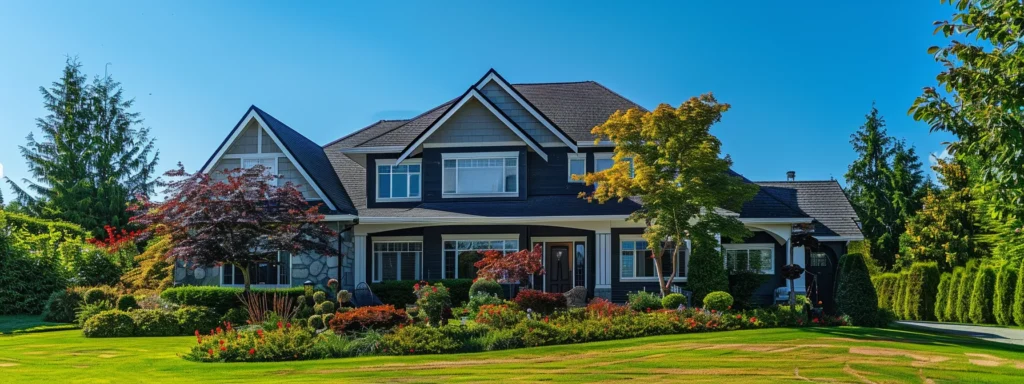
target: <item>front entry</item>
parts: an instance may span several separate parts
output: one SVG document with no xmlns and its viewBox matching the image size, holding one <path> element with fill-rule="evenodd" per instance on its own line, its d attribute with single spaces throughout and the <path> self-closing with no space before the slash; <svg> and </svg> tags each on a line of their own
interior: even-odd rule
<svg viewBox="0 0 1024 384">
<path fill-rule="evenodd" d="M 548 243 L 546 251 L 545 271 L 546 281 L 546 289 L 549 292 L 562 293 L 569 291 L 573 286 L 572 266 L 571 253 L 572 243 Z"/>
</svg>

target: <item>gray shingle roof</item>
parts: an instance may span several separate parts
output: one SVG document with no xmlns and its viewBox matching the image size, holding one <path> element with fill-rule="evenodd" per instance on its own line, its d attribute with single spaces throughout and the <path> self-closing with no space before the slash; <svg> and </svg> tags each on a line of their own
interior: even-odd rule
<svg viewBox="0 0 1024 384">
<path fill-rule="evenodd" d="M 325 145 L 324 147 L 340 145 L 338 148 L 344 148 L 353 147 L 366 141 L 381 135 L 410 121 L 406 119 L 404 120 L 381 120 Z"/>
<path fill-rule="evenodd" d="M 795 207 L 810 217 L 814 218 L 816 236 L 863 236 L 856 223 L 857 215 L 838 182 L 834 180 L 824 181 L 756 182 L 761 186 L 761 190 L 788 205 Z"/>
</svg>

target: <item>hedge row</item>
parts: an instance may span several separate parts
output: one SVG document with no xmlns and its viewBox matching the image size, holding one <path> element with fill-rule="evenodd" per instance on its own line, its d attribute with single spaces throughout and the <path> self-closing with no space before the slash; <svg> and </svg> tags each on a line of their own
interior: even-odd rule
<svg viewBox="0 0 1024 384">
<path fill-rule="evenodd" d="M 936 307 L 945 307 L 944 303 L 937 305 L 941 276 L 937 264 L 933 263 L 914 263 L 907 272 L 899 273 L 887 273 L 875 276 L 872 280 L 878 295 L 878 307 L 892 310 L 897 318 L 911 320 L 936 320 Z"/>
<path fill-rule="evenodd" d="M 370 288 L 384 304 L 389 304 L 399 308 L 403 308 L 416 302 L 416 298 L 413 287 L 419 281 L 411 280 L 401 280 L 399 281 L 388 281 L 370 284 Z M 440 283 L 449 289 L 452 305 L 459 306 L 468 301 L 469 297 L 469 291 L 473 283 L 473 279 L 445 279 L 428 282 L 433 285 Z"/>
<path fill-rule="evenodd" d="M 242 304 L 239 298 L 243 291 L 243 288 L 204 286 L 182 286 L 167 289 L 160 294 L 160 298 L 176 304 L 186 306 L 199 306 L 211 308 L 218 314 L 224 315 L 229 309 L 240 307 Z M 279 289 L 253 289 L 253 292 L 269 295 L 277 294 L 297 298 L 305 293 L 304 287 L 294 287 Z"/>
<path fill-rule="evenodd" d="M 873 277 L 872 281 L 878 294 L 878 307 L 892 310 L 898 318 L 909 320 L 934 320 L 946 322 L 1011 325 L 1016 324 L 1024 326 L 1024 267 L 1013 263 L 998 265 L 989 262 L 983 265 L 977 260 L 973 260 L 964 267 L 957 267 L 951 272 L 940 274 L 935 263 L 914 263 L 907 272 L 882 274 Z"/>
</svg>

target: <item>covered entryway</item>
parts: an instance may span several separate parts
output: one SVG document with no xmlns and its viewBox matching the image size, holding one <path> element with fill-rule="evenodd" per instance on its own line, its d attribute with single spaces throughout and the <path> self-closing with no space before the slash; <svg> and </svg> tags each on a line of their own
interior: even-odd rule
<svg viewBox="0 0 1024 384">
<path fill-rule="evenodd" d="M 546 288 L 547 292 L 563 293 L 573 288 L 573 282 L 572 270 L 573 265 L 571 253 L 572 243 L 546 243 L 546 249 L 545 274 L 547 279 Z"/>
<path fill-rule="evenodd" d="M 831 248 L 820 244 L 817 248 L 808 248 L 808 253 L 806 261 L 806 290 L 808 297 L 815 306 L 822 305 L 827 313 L 834 313 L 834 297 L 835 275 L 837 268 L 837 257 Z"/>
</svg>

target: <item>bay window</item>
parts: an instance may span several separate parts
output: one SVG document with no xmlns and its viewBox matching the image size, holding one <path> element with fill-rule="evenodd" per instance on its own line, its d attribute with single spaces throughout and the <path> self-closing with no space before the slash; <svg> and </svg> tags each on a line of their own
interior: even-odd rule
<svg viewBox="0 0 1024 384">
<path fill-rule="evenodd" d="M 481 251 L 497 250 L 506 253 L 515 252 L 519 251 L 519 241 L 516 239 L 498 240 L 480 239 L 482 240 L 447 240 L 443 241 L 443 250 L 444 256 L 443 260 L 444 278 L 448 279 L 453 278 L 475 278 L 477 273 L 477 268 L 473 265 L 482 258 Z"/>
<path fill-rule="evenodd" d="M 723 244 L 725 255 L 726 268 L 730 271 L 745 271 L 754 272 L 762 274 L 774 274 L 774 244 Z"/>
<path fill-rule="evenodd" d="M 373 245 L 372 274 L 374 282 L 398 280 L 419 280 L 422 255 L 422 242 L 416 241 L 375 241 Z"/>
<path fill-rule="evenodd" d="M 421 165 L 419 159 L 410 159 L 403 162 L 403 165 L 383 164 L 377 164 L 377 192 L 376 196 L 378 201 L 417 201 L 420 199 L 421 181 Z"/>
<path fill-rule="evenodd" d="M 442 179 L 442 197 L 511 196 L 518 195 L 519 163 L 519 152 L 504 152 L 502 153 L 483 153 L 443 154 Z"/>
</svg>

